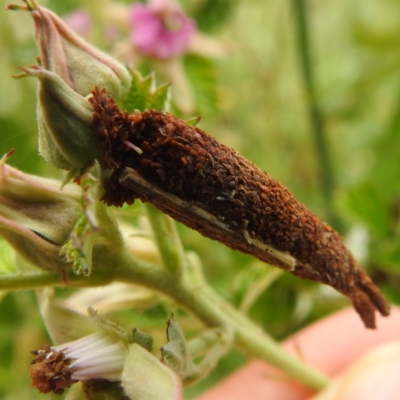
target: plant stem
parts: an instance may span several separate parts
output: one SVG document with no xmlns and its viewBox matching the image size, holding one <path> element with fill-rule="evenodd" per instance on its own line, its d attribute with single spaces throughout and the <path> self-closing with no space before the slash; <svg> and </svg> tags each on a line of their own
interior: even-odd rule
<svg viewBox="0 0 400 400">
<path fill-rule="evenodd" d="M 168 216 L 160 211 L 150 203 L 145 203 L 146 212 L 152 227 L 153 235 L 159 250 L 163 265 L 168 271 L 178 275 L 182 272 L 184 265 L 184 252 L 176 227 L 175 222 Z"/>
<path fill-rule="evenodd" d="M 306 4 L 307 0 L 292 0 L 297 30 L 296 35 L 298 39 L 298 47 L 301 67 L 305 88 L 308 106 L 308 110 L 312 126 L 314 143 L 315 145 L 320 171 L 320 181 L 328 222 L 337 230 L 341 231 L 341 221 L 333 206 L 334 182 L 333 165 L 328 146 L 323 116 L 318 104 L 315 86 L 314 73 L 312 65 L 307 16 Z"/>
<path fill-rule="evenodd" d="M 267 270 L 265 276 L 259 279 L 253 284 L 249 288 L 246 292 L 238 308 L 243 314 L 247 314 L 252 305 L 254 304 L 261 294 L 265 292 L 268 287 L 278 278 L 282 275 L 284 271 L 280 269 L 276 268 L 272 268 Z M 266 265 L 264 269 L 267 269 Z"/>
<path fill-rule="evenodd" d="M 273 365 L 292 378 L 312 388 L 319 390 L 325 387 L 329 382 L 328 378 L 288 353 L 276 342 L 256 325 L 213 291 L 204 280 L 199 281 L 199 271 L 185 270 L 184 279 L 178 281 L 174 275 L 159 270 L 145 271 L 133 265 L 129 260 L 129 256 L 125 254 L 125 260 L 121 258 L 118 264 L 121 268 L 119 278 L 125 281 L 139 283 L 163 293 L 172 298 L 179 304 L 194 314 L 208 327 L 222 327 L 227 326 L 234 330 L 235 340 L 236 345 L 251 354 Z"/>
<path fill-rule="evenodd" d="M 236 345 L 247 353 L 254 355 L 272 365 L 293 379 L 300 382 L 309 387 L 317 390 L 321 390 L 329 384 L 329 379 L 320 372 L 312 368 L 299 359 L 286 352 L 276 341 L 250 320 L 236 310 L 233 306 L 222 299 L 213 291 L 207 286 L 204 291 L 204 296 L 210 304 L 216 304 L 220 307 L 226 323 L 235 329 Z"/>
<path fill-rule="evenodd" d="M 88 277 L 81 275 L 76 275 L 72 270 L 64 273 L 56 272 L 34 272 L 5 275 L 0 275 L 0 290 L 6 291 L 27 290 L 32 290 L 44 287 L 66 286 L 77 287 L 95 287 L 105 285 L 110 283 L 114 280 L 114 276 L 110 270 L 111 269 L 97 269 L 95 274 Z"/>
<path fill-rule="evenodd" d="M 116 281 L 138 284 L 154 289 L 172 298 L 179 304 L 197 316 L 206 326 L 233 329 L 235 338 L 235 344 L 246 352 L 263 360 L 278 368 L 290 377 L 312 388 L 319 390 L 326 386 L 329 382 L 325 376 L 288 353 L 276 342 L 256 325 L 213 291 L 204 280 L 201 273 L 197 267 L 189 266 L 185 269 L 181 280 L 176 279 L 176 275 L 156 266 L 147 265 L 136 260 L 125 250 L 115 255 L 112 261 L 113 269 L 100 266 L 94 269 L 90 278 L 76 275 L 71 271 L 64 274 L 57 272 L 43 272 L 4 276 L 0 277 L 0 290 L 25 290 L 48 286 L 59 286 L 88 287 L 101 286 Z M 108 258 L 107 264 L 111 263 Z"/>
</svg>

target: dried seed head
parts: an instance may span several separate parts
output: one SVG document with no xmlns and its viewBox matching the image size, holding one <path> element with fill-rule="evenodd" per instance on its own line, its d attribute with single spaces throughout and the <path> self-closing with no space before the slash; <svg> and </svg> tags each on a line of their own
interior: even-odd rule
<svg viewBox="0 0 400 400">
<path fill-rule="evenodd" d="M 121 206 L 124 202 L 131 203 L 137 198 L 150 202 L 169 215 L 206 236 L 288 270 L 299 277 L 313 280 L 330 285 L 351 298 L 355 307 L 367 327 L 375 328 L 375 308 L 383 315 L 389 315 L 388 305 L 376 286 L 360 268 L 335 231 L 316 217 L 283 186 L 249 161 L 202 131 L 169 114 L 153 110 L 129 114 L 120 111 L 112 98 L 103 91 L 94 90 L 91 102 L 94 108 L 93 125 L 97 132 L 102 148 L 102 166 L 113 171 L 104 184 L 106 192 L 103 200 L 110 205 Z M 135 147 L 127 146 L 127 141 Z M 271 254 L 275 251 L 279 256 Z"/>
<path fill-rule="evenodd" d="M 38 388 L 39 392 L 46 393 L 53 392 L 59 395 L 63 393 L 64 389 L 79 381 L 95 379 L 105 379 L 112 382 L 119 380 L 124 366 L 126 355 L 126 351 L 121 342 L 115 340 L 106 334 L 98 333 L 94 333 L 72 342 L 57 346 L 51 347 L 48 345 L 44 346 L 39 350 L 32 353 L 36 355 L 35 360 L 31 363 L 30 374 L 32 381 L 32 386 Z"/>
<path fill-rule="evenodd" d="M 72 379 L 73 370 L 69 366 L 73 360 L 65 357 L 65 354 L 52 349 L 49 345 L 45 345 L 39 351 L 31 352 L 37 356 L 31 364 L 30 369 L 30 375 L 32 382 L 32 386 L 37 388 L 42 393 L 47 393 L 52 392 L 60 395 L 64 392 L 65 388 L 69 388 L 72 384 L 77 382 L 77 380 Z"/>
</svg>

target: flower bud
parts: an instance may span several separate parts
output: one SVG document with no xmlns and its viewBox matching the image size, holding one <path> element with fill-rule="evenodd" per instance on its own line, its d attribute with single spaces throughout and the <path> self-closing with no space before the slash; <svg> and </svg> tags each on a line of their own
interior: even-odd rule
<svg viewBox="0 0 400 400">
<path fill-rule="evenodd" d="M 82 169 L 88 167 L 99 154 L 96 138 L 91 126 L 92 108 L 85 98 L 95 86 L 106 89 L 112 93 L 116 99 L 120 99 L 128 93 L 130 87 L 131 77 L 130 72 L 119 62 L 88 44 L 68 27 L 61 19 L 48 9 L 38 6 L 35 0 L 25 0 L 27 7 L 8 6 L 8 9 L 22 9 L 30 11 L 35 23 L 35 35 L 40 54 L 40 67 L 21 68 L 28 75 L 39 78 L 38 101 L 37 112 L 39 132 L 39 151 L 46 161 L 58 168 L 69 169 Z"/>
<path fill-rule="evenodd" d="M 93 111 L 92 107 L 86 99 L 71 89 L 59 76 L 54 73 L 39 67 L 23 68 L 27 75 L 34 76 L 39 79 L 37 112 L 39 133 L 39 152 L 47 162 L 59 168 L 84 168 L 91 164 L 94 159 L 98 157 L 99 149 L 96 136 L 91 126 L 92 115 Z"/>
<path fill-rule="evenodd" d="M 182 385 L 180 380 L 176 374 L 169 368 L 161 362 L 152 354 L 136 343 L 130 344 L 121 378 L 121 384 L 125 392 L 130 399 L 141 400 L 157 400 L 161 399 L 168 400 L 179 400 L 183 399 L 182 392 Z"/>
<path fill-rule="evenodd" d="M 69 266 L 59 255 L 60 249 L 69 236 L 71 230 L 82 211 L 79 201 L 79 188 L 67 187 L 61 192 L 59 188 L 59 181 L 38 178 L 21 172 L 5 164 L 6 159 L 13 153 L 9 152 L 0 162 L 0 235 L 6 239 L 22 257 L 39 268 L 50 270 L 60 270 Z"/>
<path fill-rule="evenodd" d="M 43 7 L 38 6 L 34 0 L 29 0 L 28 5 L 35 23 L 35 36 L 39 47 L 41 62 L 45 69 L 55 73 L 69 86 L 76 92 L 83 96 L 88 95 L 95 85 L 106 89 L 117 99 L 122 98 L 129 90 L 131 78 L 129 71 L 116 60 L 92 46 L 75 33 L 67 24 L 51 11 Z"/>
</svg>

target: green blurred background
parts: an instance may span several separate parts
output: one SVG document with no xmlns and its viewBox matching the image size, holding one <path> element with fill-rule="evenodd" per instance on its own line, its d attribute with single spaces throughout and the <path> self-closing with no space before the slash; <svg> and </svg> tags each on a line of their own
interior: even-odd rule
<svg viewBox="0 0 400 400">
<path fill-rule="evenodd" d="M 400 2 L 395 0 L 310 0 L 306 3 L 307 19 L 301 19 L 298 6 L 304 2 L 296 0 L 184 0 L 182 5 L 189 15 L 196 19 L 200 30 L 221 43 L 228 49 L 221 59 L 208 59 L 188 54 L 184 59 L 185 67 L 197 104 L 195 115 L 203 116 L 199 127 L 241 153 L 286 186 L 317 215 L 333 224 L 348 241 L 350 247 L 392 303 L 400 302 L 400 87 Z M 221 295 L 246 312 L 277 339 L 282 339 L 309 323 L 341 307 L 348 306 L 348 301 L 328 288 L 284 274 L 277 274 L 251 257 L 230 250 L 180 226 L 185 249 L 196 251 L 201 257 L 207 278 Z M 18 74 L 18 66 L 34 64 L 38 52 L 33 39 L 33 23 L 28 13 L 4 11 L 5 0 L 0 1 L 0 154 L 16 148 L 10 164 L 24 171 L 48 177 L 61 177 L 62 173 L 45 164 L 38 154 L 35 109 L 35 80 L 31 78 L 16 80 L 10 76 Z M 28 353 L 48 340 L 38 312 L 34 292 L 2 293 L 0 308 L 0 398 L 9 400 L 45 398 L 29 388 L 27 366 L 32 358 Z M 102 30 L 107 23 L 95 15 L 102 2 L 68 0 L 39 2 L 62 16 L 80 7 L 92 13 L 95 22 L 90 39 L 99 47 L 112 52 L 114 47 L 105 43 Z M 186 392 L 189 399 L 246 360 L 240 353 L 233 351 L 206 380 Z M 161 324 L 168 310 L 163 307 L 147 310 L 144 316 L 132 311 L 132 323 L 153 319 Z M 2 272 L 12 271 L 14 259 L 7 244 L 0 243 Z M 308 57 L 299 26 L 299 20 L 308 29 Z M 316 129 L 309 114 L 313 106 L 320 123 Z M 144 73 L 148 72 L 152 65 L 146 63 L 136 66 Z M 250 293 L 259 293 L 260 297 L 248 304 Z M 306 89 L 305 76 L 312 81 L 311 93 Z M 316 137 L 325 137 L 325 149 L 317 142 Z"/>
</svg>

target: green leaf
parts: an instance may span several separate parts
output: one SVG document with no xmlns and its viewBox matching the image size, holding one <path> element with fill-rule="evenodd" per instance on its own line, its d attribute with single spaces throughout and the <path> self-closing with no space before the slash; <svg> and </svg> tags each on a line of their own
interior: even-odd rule
<svg viewBox="0 0 400 400">
<path fill-rule="evenodd" d="M 400 255 L 399 238 L 400 237 L 396 236 L 392 238 L 387 238 L 378 242 L 373 243 L 373 246 L 371 246 L 371 263 L 374 265 L 379 265 L 379 268 L 385 271 L 390 274 L 398 276 L 400 275 Z"/>
<path fill-rule="evenodd" d="M 200 6 L 195 14 L 195 18 L 197 23 L 200 30 L 206 32 L 210 32 L 214 31 L 224 23 L 231 15 L 237 2 L 230 0 L 207 0 L 200 2 Z"/>
<path fill-rule="evenodd" d="M 185 69 L 186 71 L 196 98 L 196 102 L 199 112 L 210 114 L 215 113 L 217 110 L 218 97 L 217 92 L 217 72 L 215 64 L 211 61 L 202 57 L 192 55 L 184 57 Z"/>
<path fill-rule="evenodd" d="M 130 89 L 124 100 L 120 103 L 120 107 L 130 112 L 137 110 L 142 111 L 152 108 L 163 111 L 166 107 L 169 96 L 169 84 L 164 84 L 155 89 L 155 76 L 152 72 L 148 76 L 144 77 L 136 70 L 132 70 L 132 80 Z"/>
<path fill-rule="evenodd" d="M 399 35 L 399 29 L 396 27 L 391 29 L 390 23 L 386 29 L 377 29 L 371 26 L 360 21 L 356 21 L 353 25 L 351 34 L 356 44 L 363 46 L 373 51 L 377 51 L 381 52 L 388 51 L 392 52 L 398 50 L 400 42 Z"/>
<path fill-rule="evenodd" d="M 344 204 L 348 211 L 350 211 L 356 219 L 363 222 L 375 234 L 385 236 L 390 230 L 390 221 L 389 208 L 385 197 L 381 191 L 373 184 L 366 182 L 349 191 L 348 191 L 344 199 Z"/>
<path fill-rule="evenodd" d="M 132 80 L 130 89 L 125 99 L 121 103 L 120 105 L 122 109 L 126 109 L 128 112 L 132 112 L 136 110 L 140 110 L 142 111 L 146 109 L 147 103 L 148 94 L 152 81 L 151 75 L 143 78 L 139 72 L 135 70 L 132 70 Z"/>
<path fill-rule="evenodd" d="M 169 84 L 165 84 L 160 86 L 149 96 L 147 108 L 155 109 L 161 111 L 165 110 L 169 99 Z"/>
<path fill-rule="evenodd" d="M 194 117 L 189 119 L 185 121 L 189 126 L 197 126 L 200 121 L 202 117 L 200 116 L 196 116 L 198 117 Z"/>
</svg>

